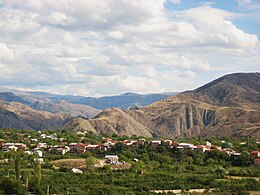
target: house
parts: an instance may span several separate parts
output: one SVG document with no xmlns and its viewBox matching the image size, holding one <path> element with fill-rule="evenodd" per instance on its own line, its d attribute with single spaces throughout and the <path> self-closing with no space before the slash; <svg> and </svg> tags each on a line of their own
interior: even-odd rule
<svg viewBox="0 0 260 195">
<path fill-rule="evenodd" d="M 15 146 L 14 143 L 7 143 L 3 144 L 3 151 L 17 151 L 18 149 L 19 148 Z"/>
<path fill-rule="evenodd" d="M 64 155 L 68 152 L 66 148 L 60 147 L 54 147 L 53 150 L 55 153 L 56 154 L 60 155 Z"/>
<path fill-rule="evenodd" d="M 181 146 L 177 146 L 176 149 L 180 151 L 185 149 Z"/>
<path fill-rule="evenodd" d="M 150 144 L 152 147 L 156 147 L 160 145 L 161 145 L 161 140 L 152 140 L 150 143 Z"/>
<path fill-rule="evenodd" d="M 18 149 L 18 147 L 14 146 L 9 146 L 7 149 L 7 151 L 17 151 Z"/>
<path fill-rule="evenodd" d="M 232 155 L 231 154 L 236 152 L 230 148 L 226 148 L 222 150 L 224 152 L 228 154 L 228 155 Z"/>
<path fill-rule="evenodd" d="M 250 155 L 255 158 L 255 159 L 260 158 L 260 152 L 258 151 L 253 151 L 249 153 L 251 154 Z"/>
<path fill-rule="evenodd" d="M 111 163 L 119 162 L 118 161 L 119 157 L 116 155 L 107 155 L 105 156 L 106 162 Z"/>
<path fill-rule="evenodd" d="M 205 145 L 198 145 L 200 146 L 195 146 L 193 147 L 194 151 L 205 152 L 207 148 Z"/>
<path fill-rule="evenodd" d="M 47 147 L 47 143 L 38 143 L 37 146 L 37 148 L 46 148 Z"/>
<path fill-rule="evenodd" d="M 180 143 L 179 142 L 178 147 L 183 147 L 184 150 L 189 150 L 193 149 L 194 145 L 189 143 Z"/>
<path fill-rule="evenodd" d="M 20 143 L 15 143 L 14 146 L 15 146 L 19 149 L 17 150 L 26 150 L 27 146 L 26 144 Z"/>
<path fill-rule="evenodd" d="M 46 134 L 41 134 L 40 137 L 44 139 L 46 138 Z"/>
<path fill-rule="evenodd" d="M 37 142 L 39 140 L 35 138 L 31 138 L 31 140 L 30 138 L 31 142 Z"/>
<path fill-rule="evenodd" d="M 171 140 L 165 140 L 163 141 L 167 146 L 168 148 L 172 148 L 172 145 L 173 141 Z"/>
<path fill-rule="evenodd" d="M 4 143 L 3 146 L 3 148 L 7 148 L 11 146 L 14 146 L 14 143 Z"/>
<path fill-rule="evenodd" d="M 241 156 L 241 153 L 233 152 L 232 154 L 231 152 L 231 156 L 233 159 L 237 159 L 236 158 Z"/>
<path fill-rule="evenodd" d="M 90 145 L 86 145 L 86 150 L 89 150 L 87 151 L 97 149 L 99 145 L 95 145 L 89 144 Z"/>
<path fill-rule="evenodd" d="M 137 147 L 141 146 L 145 144 L 145 139 L 141 139 L 133 141 L 132 145 L 133 147 Z"/>
<path fill-rule="evenodd" d="M 164 140 L 163 142 L 169 146 L 173 145 L 172 144 L 172 140 L 168 139 Z"/>
<path fill-rule="evenodd" d="M 210 148 L 212 146 L 211 142 L 207 141 L 206 142 L 206 146 Z"/>
<path fill-rule="evenodd" d="M 85 144 L 81 143 L 71 143 L 70 145 L 69 143 L 70 152 L 73 153 L 81 154 L 85 152 L 86 151 L 86 147 Z"/>
<path fill-rule="evenodd" d="M 109 150 L 110 146 L 108 143 L 103 143 L 105 144 L 99 144 L 97 148 L 101 150 L 107 151 L 108 148 Z"/>
</svg>

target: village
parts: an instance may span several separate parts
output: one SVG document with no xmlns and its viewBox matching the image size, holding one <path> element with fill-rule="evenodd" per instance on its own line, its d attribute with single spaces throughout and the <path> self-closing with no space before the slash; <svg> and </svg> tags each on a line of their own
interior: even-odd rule
<svg viewBox="0 0 260 195">
<path fill-rule="evenodd" d="M 71 143 L 67 142 L 65 138 L 57 136 L 57 133 L 53 133 L 49 134 L 38 131 L 36 135 L 32 136 L 29 134 L 16 132 L 17 135 L 20 135 L 21 139 L 20 143 L 7 142 L 3 139 L 0 139 L 0 151 L 5 152 L 18 151 L 26 154 L 35 156 L 34 160 L 38 160 L 41 164 L 45 162 L 45 154 L 50 153 L 58 155 L 72 154 L 77 155 L 81 155 L 88 151 L 93 151 L 97 150 L 102 151 L 106 151 L 107 155 L 104 155 L 102 160 L 99 161 L 101 162 L 95 166 L 102 167 L 106 164 L 115 165 L 120 165 L 125 164 L 125 161 L 121 162 L 118 156 L 114 154 L 108 152 L 112 149 L 118 144 L 123 144 L 125 147 L 130 148 L 138 147 L 146 145 L 151 148 L 155 148 L 160 146 L 164 146 L 169 150 L 185 151 L 196 152 L 209 153 L 215 150 L 217 150 L 227 154 L 233 158 L 241 156 L 241 153 L 237 152 L 232 148 L 232 144 L 228 143 L 222 142 L 225 147 L 211 144 L 209 141 L 205 141 L 205 145 L 196 145 L 191 143 L 187 143 L 177 142 L 173 140 L 167 139 L 146 139 L 142 138 L 138 139 L 114 140 L 110 137 L 102 137 L 102 142 L 98 143 L 90 143 L 92 142 L 82 143 L 84 136 L 89 133 L 86 131 L 79 131 L 75 133 L 79 138 L 79 142 L 75 143 Z M 254 164 L 260 164 L 260 151 L 253 150 L 255 151 L 248 151 L 254 159 Z M 47 140 L 51 140 L 54 145 L 46 144 Z M 139 158 L 134 158 L 133 161 L 138 162 Z M 4 161 L 8 161 L 8 159 L 0 159 L 0 160 Z M 246 144 L 246 142 L 241 142 L 240 145 Z M 257 144 L 260 144 L 258 141 Z M 8 134 L 9 132 L 5 132 Z"/>
</svg>

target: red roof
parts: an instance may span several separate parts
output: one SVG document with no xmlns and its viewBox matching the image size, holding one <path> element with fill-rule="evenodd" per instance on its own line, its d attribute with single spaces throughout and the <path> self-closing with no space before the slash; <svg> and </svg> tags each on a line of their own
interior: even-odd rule
<svg viewBox="0 0 260 195">
<path fill-rule="evenodd" d="M 250 154 L 256 154 L 260 153 L 259 151 L 254 151 L 250 152 Z"/>
<path fill-rule="evenodd" d="M 79 147 L 85 147 L 85 144 L 81 143 L 77 143 L 76 146 Z"/>
<path fill-rule="evenodd" d="M 200 145 L 195 148 L 200 148 L 201 149 L 206 147 L 207 146 Z"/>
</svg>

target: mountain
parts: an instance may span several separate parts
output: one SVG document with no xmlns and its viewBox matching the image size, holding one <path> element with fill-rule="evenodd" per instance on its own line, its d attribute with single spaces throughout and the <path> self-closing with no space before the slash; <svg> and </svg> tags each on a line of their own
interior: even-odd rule
<svg viewBox="0 0 260 195">
<path fill-rule="evenodd" d="M 150 94 L 144 95 L 132 93 L 125 93 L 125 94 L 113 96 L 109 96 L 97 98 L 88 98 L 88 97 L 77 99 L 67 100 L 70 102 L 76 104 L 82 104 L 89 105 L 97 109 L 103 110 L 107 108 L 116 107 L 124 109 L 127 109 L 133 107 L 142 107 L 161 100 L 166 98 L 170 96 L 169 94 Z M 172 93 L 174 94 L 172 95 L 176 94 L 178 93 Z"/>
<path fill-rule="evenodd" d="M 31 102 L 27 101 L 21 97 L 20 97 L 16 95 L 11 92 L 0 92 L 0 100 L 3 100 L 9 102 L 19 102 L 23 104 L 31 104 L 29 103 Z"/>
<path fill-rule="evenodd" d="M 92 118 L 97 115 L 100 111 L 92 107 L 87 105 L 73 104 L 70 103 L 65 101 L 57 102 L 57 103 L 45 101 L 39 101 L 39 100 L 37 101 L 31 105 L 32 108 L 36 110 L 41 110 L 53 113 L 66 113 L 66 114 L 71 116 L 72 117 L 81 116 L 89 118 Z"/>
<path fill-rule="evenodd" d="M 256 137 L 260 137 L 260 73 L 238 73 L 234 74 L 226 75 L 192 91 L 188 91 L 168 98 L 144 107 L 135 109 L 125 110 L 111 108 L 100 113 L 94 118 L 90 120 L 75 118 L 65 124 L 65 128 L 78 129 L 83 129 L 99 133 L 116 133 L 120 135 L 137 135 L 155 137 L 167 137 L 165 138 L 192 136 L 196 135 L 205 136 L 242 136 L 247 135 Z"/>
<path fill-rule="evenodd" d="M 145 95 L 133 93 L 128 93 L 130 92 L 120 95 L 110 96 L 106 96 L 98 98 L 90 97 L 79 96 L 63 95 L 57 95 L 41 92 L 28 92 L 28 95 L 24 96 L 24 99 L 33 98 L 31 97 L 38 99 L 38 100 L 42 98 L 46 99 L 46 98 L 53 102 L 57 102 L 64 101 L 74 104 L 88 105 L 99 110 L 103 110 L 108 108 L 115 107 L 126 109 L 133 107 L 142 107 L 169 97 L 169 96 L 179 94 L 177 93 L 171 93 L 151 94 L 147 94 Z"/>
<path fill-rule="evenodd" d="M 90 106 L 86 105 L 72 104 L 68 102 L 64 101 L 53 101 L 48 98 L 50 96 L 56 96 L 51 94 L 46 93 L 46 98 L 44 95 L 43 97 L 44 92 L 37 92 L 35 97 L 27 94 L 29 93 L 20 93 L 19 92 L 20 96 L 14 94 L 10 92 L 0 92 L 0 100 L 3 100 L 7 102 L 17 102 L 31 107 L 32 109 L 45 111 L 53 113 L 62 113 L 72 117 L 81 116 L 89 118 L 91 118 L 97 115 L 100 111 Z"/>
<path fill-rule="evenodd" d="M 167 93 L 147 94 L 138 94 L 129 92 L 119 95 L 110 96 L 106 96 L 98 98 L 92 97 L 77 96 L 69 95 L 60 95 L 52 94 L 44 92 L 27 92 L 15 90 L 11 90 L 11 92 L 0 92 L 0 99 L 9 102 L 18 102 L 23 103 L 30 106 L 39 100 L 42 104 L 43 102 L 52 103 L 67 102 L 72 104 L 76 104 L 87 105 L 94 108 L 98 110 L 103 110 L 108 108 L 115 107 L 126 109 L 134 107 L 142 107 L 153 103 L 174 95 L 179 94 L 176 92 Z"/>
<path fill-rule="evenodd" d="M 48 112 L 35 110 L 28 106 L 17 102 L 8 102 L 0 101 L 0 128 L 21 129 L 33 129 L 37 130 L 50 129 L 54 129 L 62 127 L 64 119 L 68 117 L 64 114 L 55 114 Z"/>
<path fill-rule="evenodd" d="M 81 96 L 59 95 L 52 94 L 44 92 L 26 92 L 14 90 L 11 92 L 0 92 L 0 128 L 27 129 L 33 129 L 37 130 L 48 129 L 53 129 L 62 127 L 63 123 L 70 121 L 75 118 L 74 126 L 81 123 L 76 121 L 80 121 L 95 117 L 101 111 L 86 104 L 92 104 L 98 107 L 109 107 L 112 105 L 119 106 L 127 108 L 127 107 L 140 106 L 145 105 L 169 96 L 171 94 L 157 94 L 141 95 L 132 93 L 128 93 L 117 96 L 104 97 L 100 98 L 90 98 Z M 136 123 L 131 127 L 136 129 L 140 126 L 139 131 L 144 127 Z"/>
</svg>

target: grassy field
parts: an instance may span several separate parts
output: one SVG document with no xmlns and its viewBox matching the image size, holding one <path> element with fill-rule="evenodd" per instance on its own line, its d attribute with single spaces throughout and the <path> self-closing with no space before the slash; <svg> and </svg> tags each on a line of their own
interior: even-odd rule
<svg viewBox="0 0 260 195">
<path fill-rule="evenodd" d="M 62 167 L 73 168 L 84 168 L 85 166 L 85 159 L 59 159 L 61 160 L 56 160 L 52 162 L 53 165 L 58 168 Z"/>
</svg>

